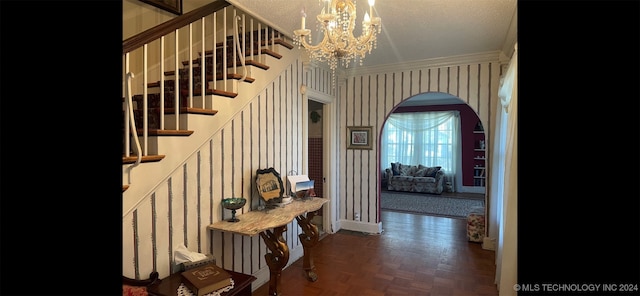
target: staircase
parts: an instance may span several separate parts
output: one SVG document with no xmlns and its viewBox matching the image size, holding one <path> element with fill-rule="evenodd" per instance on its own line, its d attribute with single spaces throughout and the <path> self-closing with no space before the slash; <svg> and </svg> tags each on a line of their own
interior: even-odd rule
<svg viewBox="0 0 640 296">
<path fill-rule="evenodd" d="M 203 124 L 199 122 L 202 117 L 220 116 L 220 112 L 234 113 L 233 104 L 228 102 L 239 97 L 250 98 L 255 94 L 255 84 L 266 84 L 269 76 L 264 73 L 270 71 L 270 63 L 282 59 L 283 53 L 294 48 L 286 36 L 234 8 L 224 1 L 216 1 L 123 41 L 123 59 L 125 72 L 123 76 L 123 195 L 139 184 L 140 177 L 132 178 L 132 172 L 148 163 L 161 163 L 168 157 L 165 146 L 174 147 L 197 133 L 211 133 L 215 128 L 210 128 L 210 122 Z M 174 156 L 173 163 L 178 163 L 189 155 Z M 188 149 L 177 153 L 189 154 Z M 129 72 L 134 78 L 127 79 Z M 147 172 L 144 177 L 152 177 Z M 138 138 L 140 146 L 135 142 Z"/>
</svg>

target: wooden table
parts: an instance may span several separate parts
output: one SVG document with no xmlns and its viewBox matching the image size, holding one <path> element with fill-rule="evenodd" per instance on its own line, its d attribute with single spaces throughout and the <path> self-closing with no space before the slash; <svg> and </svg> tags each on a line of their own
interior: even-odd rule
<svg viewBox="0 0 640 296">
<path fill-rule="evenodd" d="M 220 221 L 208 226 L 209 230 L 235 233 L 247 236 L 260 235 L 271 253 L 265 254 L 265 259 L 270 271 L 269 288 L 269 295 L 280 295 L 280 282 L 282 269 L 286 266 L 289 258 L 289 248 L 282 235 L 287 225 L 295 218 L 303 231 L 299 236 L 304 251 L 303 266 L 308 281 L 317 281 L 317 276 L 313 262 L 312 248 L 319 242 L 319 233 L 317 227 L 311 221 L 317 212 L 329 199 L 315 197 L 310 199 L 302 200 L 295 200 L 283 207 L 268 210 L 252 211 L 236 216 L 240 221 L 236 222 Z"/>
<path fill-rule="evenodd" d="M 221 296 L 249 296 L 252 294 L 251 283 L 257 279 L 254 276 L 227 270 L 231 275 L 234 282 L 234 288 L 227 292 L 221 293 Z M 162 279 L 160 283 L 149 286 L 148 291 L 152 295 L 158 295 L 171 296 L 178 295 L 177 292 L 179 287 L 182 282 L 181 276 L 181 272 L 177 272 L 166 278 Z"/>
</svg>

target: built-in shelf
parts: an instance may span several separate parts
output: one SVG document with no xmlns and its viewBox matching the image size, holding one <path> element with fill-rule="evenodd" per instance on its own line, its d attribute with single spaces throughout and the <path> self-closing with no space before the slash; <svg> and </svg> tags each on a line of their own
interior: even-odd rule
<svg viewBox="0 0 640 296">
<path fill-rule="evenodd" d="M 485 142 L 485 132 L 480 121 L 478 121 L 474 130 L 473 129 L 474 148 L 474 152 L 473 161 L 474 165 L 473 176 L 473 186 L 484 187 L 485 185 L 486 172 L 485 165 L 486 167 Z"/>
</svg>

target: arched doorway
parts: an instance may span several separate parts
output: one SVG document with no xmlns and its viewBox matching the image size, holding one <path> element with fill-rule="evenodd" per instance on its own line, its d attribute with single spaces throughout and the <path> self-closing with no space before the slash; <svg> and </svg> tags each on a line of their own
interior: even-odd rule
<svg viewBox="0 0 640 296">
<path fill-rule="evenodd" d="M 382 133 L 389 117 L 393 113 L 448 111 L 454 110 L 460 113 L 460 132 L 459 163 L 456 168 L 455 178 L 448 177 L 447 181 L 451 182 L 451 188 L 446 191 L 460 193 L 481 194 L 485 207 L 488 206 L 486 188 L 488 172 L 486 147 L 487 139 L 484 130 L 484 126 L 475 110 L 463 100 L 450 94 L 438 92 L 429 92 L 416 95 L 406 99 L 392 109 L 386 116 L 379 137 L 383 137 Z M 392 164 L 383 162 L 382 156 L 385 152 L 383 141 L 379 141 L 379 147 L 380 178 L 381 182 L 378 196 L 381 197 L 386 188 L 384 170 Z"/>
</svg>

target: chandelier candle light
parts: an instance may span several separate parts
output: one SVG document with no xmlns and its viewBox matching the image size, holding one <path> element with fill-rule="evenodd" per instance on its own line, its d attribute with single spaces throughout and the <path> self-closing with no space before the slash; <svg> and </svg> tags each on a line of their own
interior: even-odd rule
<svg viewBox="0 0 640 296">
<path fill-rule="evenodd" d="M 318 0 L 325 3 L 321 13 L 316 17 L 319 23 L 324 36 L 322 41 L 316 45 L 311 45 L 310 35 L 311 31 L 305 27 L 306 12 L 302 11 L 301 25 L 301 29 L 294 31 L 294 42 L 298 47 L 302 46 L 307 49 L 312 60 L 323 61 L 327 61 L 333 73 L 333 78 L 335 81 L 335 71 L 339 59 L 344 67 L 348 67 L 352 60 L 359 60 L 361 66 L 367 53 L 371 53 L 371 50 L 377 46 L 376 35 L 381 32 L 381 18 L 373 16 L 373 7 L 376 0 L 368 0 L 370 8 L 369 13 L 365 13 L 364 19 L 362 23 L 362 33 L 360 37 L 355 37 L 353 31 L 355 27 L 356 13 L 356 7 L 355 0 Z"/>
</svg>

